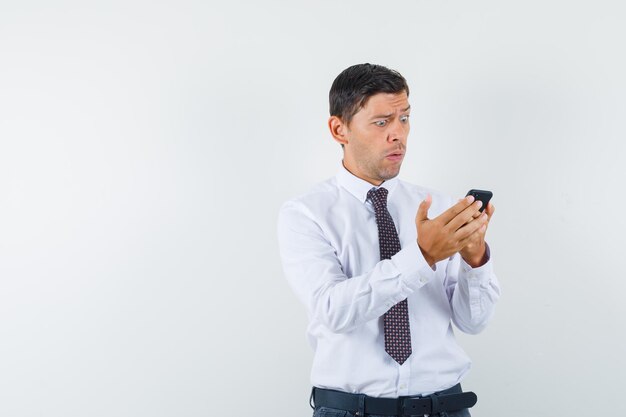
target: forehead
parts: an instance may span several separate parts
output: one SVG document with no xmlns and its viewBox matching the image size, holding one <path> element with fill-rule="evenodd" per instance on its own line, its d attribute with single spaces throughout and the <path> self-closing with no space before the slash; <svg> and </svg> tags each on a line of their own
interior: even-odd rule
<svg viewBox="0 0 626 417">
<path fill-rule="evenodd" d="M 378 93 L 370 97 L 361 109 L 360 111 L 366 114 L 379 113 L 392 113 L 406 109 L 409 106 L 408 97 L 405 91 L 397 94 L 389 93 Z"/>
</svg>

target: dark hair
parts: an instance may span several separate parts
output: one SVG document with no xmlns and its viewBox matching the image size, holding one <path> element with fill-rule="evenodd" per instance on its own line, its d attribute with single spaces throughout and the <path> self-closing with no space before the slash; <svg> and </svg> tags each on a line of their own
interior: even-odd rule
<svg viewBox="0 0 626 417">
<path fill-rule="evenodd" d="M 335 79 L 332 85 L 329 93 L 330 115 L 339 117 L 344 123 L 349 124 L 353 117 L 367 102 L 370 97 L 379 93 L 387 93 L 398 94 L 404 91 L 409 95 L 409 87 L 404 77 L 396 71 L 380 65 L 366 63 L 351 66 L 340 73 Z"/>
</svg>

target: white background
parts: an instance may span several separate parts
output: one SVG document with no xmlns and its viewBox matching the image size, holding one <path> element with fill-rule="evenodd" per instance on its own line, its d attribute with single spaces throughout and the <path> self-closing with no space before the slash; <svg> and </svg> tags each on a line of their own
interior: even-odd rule
<svg viewBox="0 0 626 417">
<path fill-rule="evenodd" d="M 282 276 L 275 231 L 277 211 L 281 203 L 336 173 L 342 152 L 327 132 L 328 90 L 337 73 L 355 63 L 372 62 L 399 70 L 411 85 L 412 131 L 400 178 L 462 197 L 469 187 L 493 189 L 496 210 L 488 235 L 504 293 L 491 326 L 479 336 L 458 335 L 475 364 L 464 385 L 480 395 L 474 417 L 625 414 L 623 387 L 626 315 L 624 274 L 626 110 L 625 6 L 619 1 L 329 1 L 305 2 L 268 0 L 239 2 L 173 1 L 0 1 L 0 416 L 308 416 L 309 373 L 312 354 L 305 340 L 306 315 Z"/>
</svg>

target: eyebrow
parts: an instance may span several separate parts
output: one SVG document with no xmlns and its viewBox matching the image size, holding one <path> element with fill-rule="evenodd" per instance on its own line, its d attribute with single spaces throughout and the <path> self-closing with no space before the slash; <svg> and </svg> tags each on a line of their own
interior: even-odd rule
<svg viewBox="0 0 626 417">
<path fill-rule="evenodd" d="M 387 118 L 393 116 L 393 113 L 389 114 L 382 114 L 373 116 L 369 119 Z M 408 106 L 408 107 L 402 110 L 402 112 L 407 112 L 411 107 L 411 105 Z"/>
</svg>

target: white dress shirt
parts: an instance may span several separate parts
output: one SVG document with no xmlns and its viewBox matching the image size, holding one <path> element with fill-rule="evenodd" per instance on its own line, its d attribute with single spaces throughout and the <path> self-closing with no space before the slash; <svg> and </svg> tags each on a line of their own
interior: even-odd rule
<svg viewBox="0 0 626 417">
<path fill-rule="evenodd" d="M 439 193 L 395 178 L 383 182 L 380 186 L 388 189 L 388 208 L 397 229 L 402 249 L 390 259 L 381 261 L 377 225 L 373 206 L 366 193 L 372 188 L 378 188 L 352 174 L 341 164 L 337 175 L 316 185 L 310 192 L 283 203 L 278 216 L 278 236 L 281 259 L 286 278 L 299 299 L 306 307 L 310 321 L 307 331 L 308 342 L 315 351 L 310 381 L 314 386 L 379 397 L 395 397 L 409 395 L 425 395 L 451 387 L 460 382 L 470 368 L 471 361 L 455 340 L 451 323 L 464 332 L 474 334 L 484 329 L 493 313 L 500 293 L 498 282 L 492 270 L 491 256 L 484 266 L 474 269 L 464 262 L 458 253 L 430 268 L 418 247 L 415 220 L 418 205 L 429 193 L 433 196 L 428 218 L 434 218 L 454 204 L 455 200 Z M 412 349 L 412 354 L 403 365 L 399 365 L 385 352 L 382 316 L 387 310 L 404 298 L 408 298 Z"/>
</svg>

